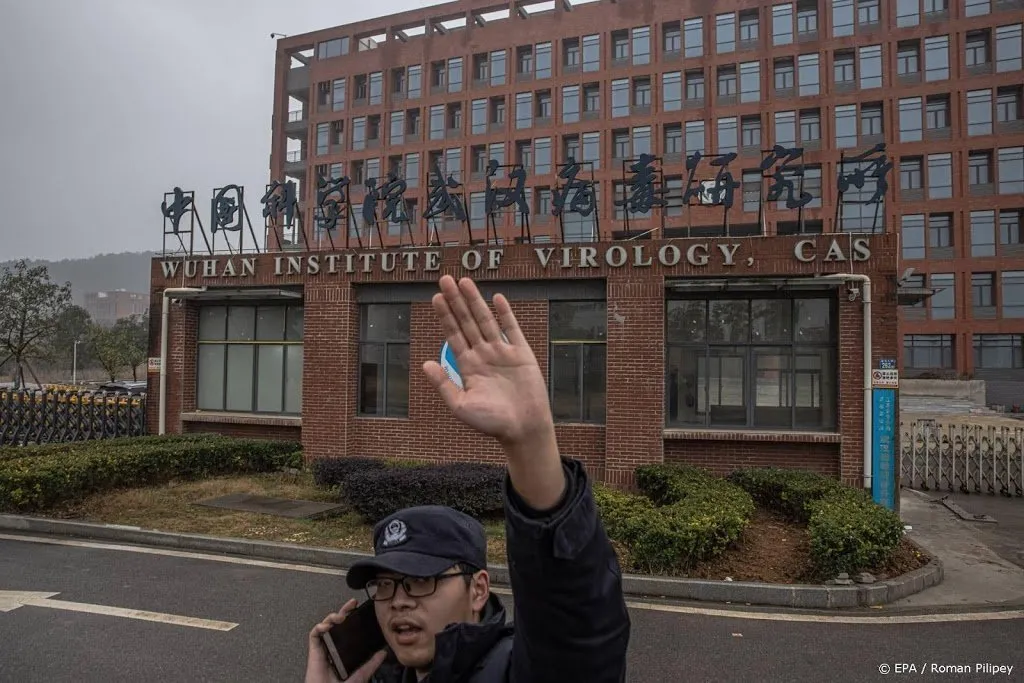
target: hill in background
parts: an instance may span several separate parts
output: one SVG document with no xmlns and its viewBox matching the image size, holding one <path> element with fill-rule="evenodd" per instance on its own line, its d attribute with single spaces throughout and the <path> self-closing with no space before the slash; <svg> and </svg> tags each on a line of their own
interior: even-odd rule
<svg viewBox="0 0 1024 683">
<path fill-rule="evenodd" d="M 33 266 L 41 264 L 47 266 L 51 280 L 57 283 L 71 282 L 75 304 L 84 305 L 84 296 L 86 292 L 122 289 L 148 294 L 150 287 L 151 259 L 156 255 L 151 252 L 125 252 L 115 254 L 102 254 L 88 258 L 63 260 L 59 261 L 29 260 L 29 264 Z M 0 262 L 0 270 L 13 266 L 13 261 Z"/>
</svg>

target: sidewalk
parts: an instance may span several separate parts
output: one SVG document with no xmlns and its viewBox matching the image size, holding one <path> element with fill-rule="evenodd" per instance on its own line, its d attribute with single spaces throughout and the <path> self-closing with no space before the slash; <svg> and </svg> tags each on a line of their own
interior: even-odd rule
<svg viewBox="0 0 1024 683">
<path fill-rule="evenodd" d="M 906 536 L 920 545 L 944 564 L 944 579 L 940 584 L 892 603 L 893 607 L 908 607 L 1024 604 L 1024 568 L 1006 559 L 1024 551 L 1024 501 L 1017 499 L 1003 499 L 986 496 L 956 496 L 955 502 L 970 513 L 987 513 L 997 520 L 996 524 L 965 521 L 937 501 L 943 497 L 943 492 L 923 492 L 905 489 L 901 493 L 901 515 L 906 525 L 912 526 Z M 1020 539 L 1015 545 L 1005 541 L 1011 539 Z"/>
</svg>

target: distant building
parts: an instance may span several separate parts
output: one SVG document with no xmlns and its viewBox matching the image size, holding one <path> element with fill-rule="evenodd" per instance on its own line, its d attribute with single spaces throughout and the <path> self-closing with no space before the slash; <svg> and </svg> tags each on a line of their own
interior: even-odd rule
<svg viewBox="0 0 1024 683">
<path fill-rule="evenodd" d="M 85 293 L 85 308 L 94 322 L 105 325 L 113 325 L 117 320 L 135 315 L 144 315 L 149 309 L 149 294 L 132 292 L 122 289 L 117 290 Z"/>
</svg>

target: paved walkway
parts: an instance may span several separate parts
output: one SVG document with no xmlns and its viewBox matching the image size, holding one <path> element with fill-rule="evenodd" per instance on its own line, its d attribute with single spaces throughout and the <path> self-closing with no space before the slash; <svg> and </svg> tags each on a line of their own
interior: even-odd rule
<svg viewBox="0 0 1024 683">
<path fill-rule="evenodd" d="M 997 520 L 996 524 L 965 521 L 938 502 L 945 494 L 938 492 L 923 492 L 904 489 L 901 493 L 901 514 L 906 524 L 912 527 L 906 535 L 944 562 L 944 578 L 941 584 L 893 604 L 904 607 L 1024 604 L 1024 500 L 982 495 L 950 495 L 950 499 L 970 513 L 987 514 Z"/>
</svg>

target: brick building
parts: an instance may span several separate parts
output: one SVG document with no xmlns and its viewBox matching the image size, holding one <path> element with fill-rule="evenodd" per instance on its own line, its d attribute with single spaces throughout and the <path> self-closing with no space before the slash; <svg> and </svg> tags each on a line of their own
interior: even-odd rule
<svg viewBox="0 0 1024 683">
<path fill-rule="evenodd" d="M 85 297 L 85 308 L 92 320 L 102 325 L 113 325 L 122 318 L 145 315 L 149 307 L 149 295 L 145 293 L 130 292 L 123 289 L 95 292 L 86 292 Z"/>
<path fill-rule="evenodd" d="M 510 298 L 548 378 L 563 451 L 582 458 L 604 480 L 626 482 L 636 464 L 663 461 L 694 462 L 723 472 L 738 465 L 775 464 L 812 468 L 857 484 L 865 475 L 864 276 L 870 280 L 871 363 L 899 356 L 899 304 L 915 301 L 896 278 L 907 266 L 917 273 L 967 268 L 970 212 L 1019 213 L 1024 197 L 1013 189 L 1021 138 L 1003 103 L 1021 84 L 1012 49 L 1023 15 L 1007 3 L 931 6 L 861 3 L 738 3 L 707 13 L 694 3 L 614 2 L 456 2 L 279 40 L 271 163 L 272 179 L 295 182 L 300 221 L 268 226 L 266 254 L 153 260 L 153 355 L 160 355 L 161 293 L 167 286 L 206 288 L 177 294 L 168 311 L 166 429 L 300 436 L 311 456 L 376 455 L 487 459 L 499 452 L 454 424 L 418 369 L 441 348 L 428 303 L 441 273 L 468 274 Z M 917 215 L 948 212 L 956 241 L 952 260 L 905 261 Z M 992 191 L 983 196 L 950 170 L 950 199 L 939 199 L 927 173 L 946 159 L 966 169 L 971 149 L 991 149 Z M 630 164 L 651 153 L 666 206 L 634 211 Z M 584 216 L 567 200 L 559 217 L 553 210 L 566 196 L 569 160 L 592 186 L 597 210 Z M 525 213 L 516 204 L 487 215 L 487 187 L 509 188 L 512 168 L 525 170 Z M 968 66 L 971 91 L 990 91 L 990 132 L 966 138 Z M 466 209 L 465 222 L 450 208 L 429 219 L 437 169 Z M 990 62 L 964 61 L 965 40 L 988 29 Z M 408 187 L 390 220 L 382 197 L 364 198 L 400 179 Z M 855 160 L 882 141 L 896 167 L 880 187 L 878 154 Z M 735 200 L 729 209 L 713 187 L 725 168 L 735 180 Z M 933 95 L 945 93 L 947 133 L 932 123 Z M 926 320 L 904 322 L 907 332 L 932 334 L 933 303 L 925 302 Z M 317 180 L 350 180 L 333 205 Z M 1023 333 L 1005 315 L 992 321 L 992 334 Z M 770 158 L 776 146 L 803 149 L 796 163 Z M 868 175 L 840 195 L 838 177 L 856 180 L 858 170 Z M 341 209 L 338 227 L 323 222 L 331 205 Z M 152 427 L 158 429 L 160 401 L 150 402 Z M 910 121 L 918 98 L 917 140 Z"/>
</svg>

